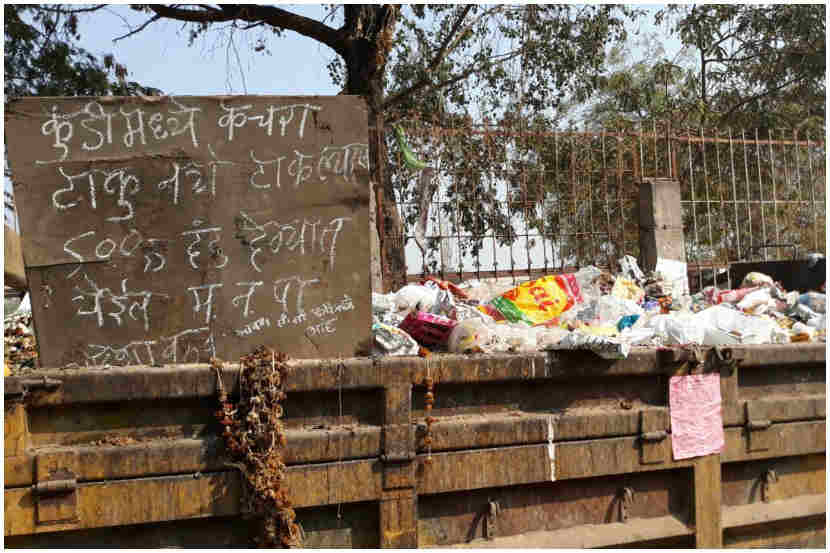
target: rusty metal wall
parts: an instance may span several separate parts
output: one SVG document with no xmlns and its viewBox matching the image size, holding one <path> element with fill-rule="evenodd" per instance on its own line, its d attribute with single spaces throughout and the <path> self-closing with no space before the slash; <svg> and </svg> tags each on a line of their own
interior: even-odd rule
<svg viewBox="0 0 830 553">
<path fill-rule="evenodd" d="M 826 353 L 822 343 L 733 347 L 738 366 L 720 363 L 712 351 L 700 365 L 681 350 L 635 349 L 627 360 L 605 361 L 584 353 L 461 356 L 293 361 L 285 407 L 287 488 L 309 547 L 684 547 L 823 546 L 825 541 Z M 50 371 L 40 376 L 5 378 L 4 535 L 8 547 L 92 546 L 188 547 L 245 546 L 252 530 L 242 513 L 242 487 L 237 470 L 226 463 L 213 414 L 217 405 L 215 372 L 205 365 Z M 710 372 L 720 373 L 725 444 L 722 454 L 677 461 L 672 458 L 667 388 L 669 375 Z M 238 394 L 238 365 L 223 371 L 231 398 Z M 426 401 L 428 378 L 433 381 L 434 404 Z"/>
<path fill-rule="evenodd" d="M 715 282 L 724 287 L 729 276 L 722 270 L 735 261 L 791 259 L 794 248 L 762 248 L 768 244 L 793 244 L 800 258 L 811 252 L 826 253 L 826 154 L 824 139 L 786 130 L 764 131 L 737 129 L 676 129 L 668 122 L 651 122 L 626 129 L 612 128 L 595 131 L 536 132 L 529 129 L 470 124 L 462 128 L 440 128 L 414 118 L 401 122 L 411 148 L 434 169 L 424 252 L 415 243 L 415 228 L 421 210 L 419 173 L 406 168 L 396 146 L 390 140 L 391 164 L 398 205 L 405 226 L 408 274 L 438 274 L 454 280 L 492 276 L 525 276 L 556 272 L 591 263 L 612 269 L 623 254 L 638 255 L 639 223 L 636 208 L 639 181 L 644 177 L 673 178 L 681 182 L 684 232 L 689 270 L 698 287 Z"/>
</svg>

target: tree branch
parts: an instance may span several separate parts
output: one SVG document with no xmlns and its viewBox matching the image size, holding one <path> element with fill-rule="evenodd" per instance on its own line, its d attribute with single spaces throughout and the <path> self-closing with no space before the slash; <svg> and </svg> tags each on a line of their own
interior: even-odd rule
<svg viewBox="0 0 830 553">
<path fill-rule="evenodd" d="M 805 79 L 804 75 L 799 77 L 795 77 L 772 89 L 765 90 L 759 93 L 744 99 L 734 105 L 724 114 L 720 118 L 721 121 L 725 120 L 734 112 L 739 108 L 746 104 L 778 91 L 792 84 Z"/>
<path fill-rule="evenodd" d="M 472 66 L 458 74 L 442 82 L 428 87 L 429 91 L 439 91 L 469 77 L 471 75 L 487 67 L 498 64 L 503 63 L 521 55 L 523 49 L 517 49 L 516 51 L 496 57 L 479 66 Z M 398 103 L 407 95 L 416 92 L 430 84 L 428 81 L 421 81 L 419 86 L 414 86 L 388 99 L 382 104 L 382 108 L 385 110 Z"/>
<path fill-rule="evenodd" d="M 407 88 L 391 95 L 383 104 L 383 108 L 385 109 L 399 102 L 407 96 L 429 85 L 430 83 L 429 72 L 433 70 L 460 44 L 461 40 L 466 33 L 485 17 L 502 10 L 504 6 L 498 6 L 485 11 L 466 26 L 459 32 L 460 25 L 472 6 L 468 6 L 455 22 L 451 31 L 440 48 L 433 60 L 427 67 L 424 75 L 419 81 Z M 449 39 L 455 35 L 456 39 L 449 46 Z"/>
<path fill-rule="evenodd" d="M 121 36 L 113 39 L 113 42 L 116 42 L 134 35 L 144 30 L 148 26 L 155 21 L 161 19 L 160 15 L 156 14 L 141 25 L 137 28 L 128 32 L 128 33 Z"/>
<path fill-rule="evenodd" d="M 264 22 L 279 29 L 292 31 L 327 45 L 339 54 L 343 53 L 344 43 L 337 30 L 313 19 L 293 13 L 275 6 L 255 5 L 237 5 L 236 8 L 224 4 L 222 10 L 209 9 L 190 10 L 168 5 L 148 5 L 160 17 L 182 21 L 200 23 L 210 23 L 231 21 L 237 19 L 251 23 Z"/>
</svg>

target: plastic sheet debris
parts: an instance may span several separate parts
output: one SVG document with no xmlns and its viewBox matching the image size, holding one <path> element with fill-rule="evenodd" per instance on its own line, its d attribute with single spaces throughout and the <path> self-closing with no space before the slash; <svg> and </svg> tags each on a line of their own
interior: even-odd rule
<svg viewBox="0 0 830 553">
<path fill-rule="evenodd" d="M 707 455 L 721 452 L 724 446 L 724 438 L 719 373 L 673 376 L 669 381 L 669 410 L 671 419 L 672 447 L 674 459 L 678 460 Z"/>
<path fill-rule="evenodd" d="M 619 259 L 622 270 L 616 277 L 593 266 L 583 267 L 573 274 L 548 276 L 517 284 L 513 278 L 471 280 L 457 285 L 431 277 L 425 278 L 422 284 L 409 284 L 394 294 L 373 294 L 373 311 L 377 322 L 400 327 L 411 340 L 433 351 L 449 351 L 457 353 L 536 351 L 551 348 L 592 350 L 607 358 L 624 358 L 634 345 L 661 346 L 760 344 L 826 340 L 826 295 L 815 291 L 786 291 L 769 276 L 758 272 L 748 274 L 739 288 L 723 291 L 711 285 L 693 296 L 689 296 L 684 262 L 660 259 L 656 270 L 645 277 L 631 255 Z M 408 342 L 406 351 L 415 352 L 413 344 Z"/>
<path fill-rule="evenodd" d="M 374 346 L 374 353 L 381 355 L 417 355 L 419 351 L 419 346 L 417 342 L 403 330 L 396 327 L 379 322 L 375 322 L 372 327 Z"/>
<path fill-rule="evenodd" d="M 678 297 L 689 295 L 689 289 L 687 271 L 687 264 L 681 261 L 658 258 L 655 267 L 655 273 L 662 275 L 664 282 L 664 287 L 670 287 L 670 291 L 666 294 Z"/>
<path fill-rule="evenodd" d="M 543 277 L 520 285 L 492 299 L 489 303 L 499 311 L 505 319 L 511 322 L 524 322 L 530 325 L 535 325 L 547 323 L 574 305 L 574 303 L 582 301 L 578 284 L 573 274 Z"/>
<path fill-rule="evenodd" d="M 631 346 L 630 344 L 610 337 L 590 335 L 579 331 L 573 331 L 563 338 L 557 343 L 546 348 L 553 351 L 562 350 L 589 350 L 606 359 L 624 359 L 629 355 Z"/>
<path fill-rule="evenodd" d="M 626 255 L 622 258 L 618 260 L 621 268 L 621 273 L 627 278 L 636 282 L 640 282 L 645 279 L 645 275 L 637 264 L 637 260 L 631 255 Z"/>
</svg>

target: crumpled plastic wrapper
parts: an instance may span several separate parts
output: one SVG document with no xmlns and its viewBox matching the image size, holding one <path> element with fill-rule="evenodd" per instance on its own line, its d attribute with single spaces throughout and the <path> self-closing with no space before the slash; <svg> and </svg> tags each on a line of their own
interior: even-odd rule
<svg viewBox="0 0 830 553">
<path fill-rule="evenodd" d="M 417 355 L 420 348 L 416 341 L 403 330 L 393 326 L 375 321 L 372 327 L 375 354 L 384 355 Z"/>
<path fill-rule="evenodd" d="M 556 344 L 544 348 L 549 351 L 566 350 L 590 350 L 605 359 L 617 360 L 627 358 L 630 352 L 631 345 L 610 337 L 585 334 L 578 331 L 573 331 L 563 338 Z"/>
</svg>

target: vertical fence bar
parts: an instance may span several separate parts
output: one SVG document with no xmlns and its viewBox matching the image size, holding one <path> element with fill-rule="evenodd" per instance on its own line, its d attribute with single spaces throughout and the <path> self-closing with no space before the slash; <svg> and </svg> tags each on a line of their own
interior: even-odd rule
<svg viewBox="0 0 830 553">
<path fill-rule="evenodd" d="M 624 166 L 623 149 L 625 142 L 622 129 L 617 129 L 617 152 L 616 190 L 619 207 L 618 217 L 620 224 L 620 246 L 618 252 L 620 256 L 626 255 L 625 241 L 624 208 L 623 192 L 624 188 Z M 632 158 L 632 168 L 637 162 Z"/>
<path fill-rule="evenodd" d="M 737 256 L 736 260 L 740 259 L 741 255 L 740 232 L 741 228 L 738 221 L 738 203 L 736 181 L 734 166 L 734 161 L 733 142 L 732 138 L 731 127 L 729 127 L 729 138 L 730 160 L 730 170 L 732 179 L 733 193 L 733 207 L 735 218 L 735 231 L 737 242 Z"/>
<path fill-rule="evenodd" d="M 700 247 L 698 233 L 698 229 L 696 213 L 696 203 L 697 203 L 694 184 L 693 157 L 691 143 L 691 135 L 687 129 L 688 147 L 689 175 L 690 181 L 691 198 L 694 241 L 694 257 L 696 261 L 699 285 L 699 289 L 703 290 L 703 279 L 702 270 L 700 264 Z"/>
<path fill-rule="evenodd" d="M 753 230 L 752 223 L 751 200 L 748 166 L 748 158 L 746 150 L 746 141 L 744 129 L 741 129 L 741 133 L 743 154 L 745 171 L 746 197 L 745 202 L 748 220 L 749 238 L 749 251 L 751 251 L 753 244 Z"/>
<path fill-rule="evenodd" d="M 608 258 L 610 268 L 611 250 L 611 234 L 609 189 L 608 186 L 606 160 L 606 155 L 605 144 L 606 134 L 605 127 L 603 127 L 601 135 L 602 157 L 602 180 L 604 189 L 605 203 L 606 227 L 606 232 L 607 236 L 606 241 L 606 255 Z"/>
<path fill-rule="evenodd" d="M 590 228 L 590 235 L 591 253 L 592 259 L 597 259 L 596 250 L 596 242 L 597 236 L 595 223 L 593 215 L 593 206 L 594 202 L 593 189 L 593 137 L 588 135 L 586 125 L 584 125 L 586 150 L 587 156 L 587 167 L 584 169 L 587 175 L 588 189 L 588 201 Z M 582 259 L 580 259 L 580 266 L 582 263 Z"/>
<path fill-rule="evenodd" d="M 768 139 L 770 154 L 770 164 L 772 180 L 773 206 L 773 220 L 775 227 L 775 237 L 776 243 L 780 243 L 779 227 L 778 223 L 777 194 L 775 178 L 775 161 L 773 143 L 772 144 L 771 128 L 768 131 Z M 776 259 L 780 259 L 780 248 L 776 248 Z"/>
<path fill-rule="evenodd" d="M 561 210 L 561 202 L 562 198 L 559 183 L 558 133 L 554 129 L 554 153 L 555 161 L 554 184 L 556 192 L 555 196 L 557 216 L 557 235 L 559 238 L 559 246 L 555 255 L 558 255 L 561 269 L 563 263 L 562 259 L 562 233 Z M 554 267 L 555 265 L 555 256 L 554 258 Z"/>
<path fill-rule="evenodd" d="M 659 178 L 658 159 L 658 152 L 657 137 L 656 120 L 653 120 L 653 128 L 654 150 L 654 173 L 653 178 Z"/>
<path fill-rule="evenodd" d="M 715 268 L 715 248 L 712 233 L 711 210 L 711 203 L 709 189 L 709 181 L 706 160 L 706 144 L 702 126 L 700 131 L 703 167 L 704 171 L 704 183 L 706 194 L 707 216 L 707 223 L 709 239 L 710 257 L 712 264 L 713 278 L 714 286 L 717 287 L 717 272 Z"/>
<path fill-rule="evenodd" d="M 806 134 L 807 148 L 807 154 L 811 200 L 811 204 L 813 213 L 815 234 L 814 239 L 814 248 L 817 252 L 819 248 L 819 230 L 816 205 L 815 192 L 815 186 L 813 174 L 812 159 L 810 148 L 810 140 L 809 129 Z"/>
<path fill-rule="evenodd" d="M 762 244 L 766 244 L 767 242 L 764 205 L 763 182 L 761 170 L 761 166 L 760 147 L 758 137 L 758 130 L 756 127 L 755 132 L 756 158 L 757 162 L 759 183 L 759 200 L 761 211 L 762 237 Z M 762 247 L 762 251 L 765 262 L 768 258 L 767 249 Z"/>
<path fill-rule="evenodd" d="M 719 131 L 715 131 L 714 144 L 716 153 L 717 175 L 717 188 L 720 201 L 721 221 L 722 234 L 719 241 L 723 250 L 725 258 L 725 263 L 728 268 L 729 260 L 729 235 L 723 189 L 721 178 L 722 174 L 719 151 Z M 727 287 L 731 288 L 730 280 L 727 271 Z"/>
</svg>

